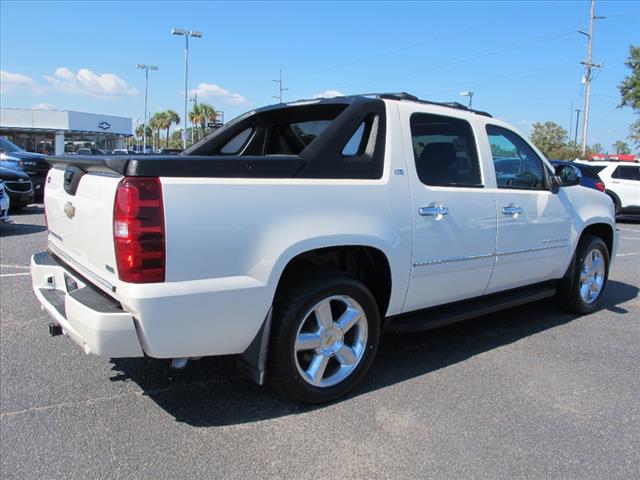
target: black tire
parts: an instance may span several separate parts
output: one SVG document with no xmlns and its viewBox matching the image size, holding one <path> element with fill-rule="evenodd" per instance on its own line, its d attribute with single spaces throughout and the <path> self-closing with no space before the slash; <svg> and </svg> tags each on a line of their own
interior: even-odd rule
<svg viewBox="0 0 640 480">
<path fill-rule="evenodd" d="M 599 308 L 605 293 L 608 280 L 609 268 L 609 251 L 604 241 L 599 237 L 589 234 L 585 234 L 580 241 L 566 275 L 560 282 L 556 296 L 557 303 L 564 309 L 572 313 L 581 314 L 587 314 L 592 312 Z M 588 257 L 594 250 L 598 251 L 604 263 L 604 273 L 601 286 L 596 297 L 588 302 L 584 300 L 581 290 L 582 285 L 580 279 Z"/>
<path fill-rule="evenodd" d="M 616 217 L 620 215 L 621 213 L 621 204 L 619 198 L 614 194 L 610 192 L 606 192 L 607 194 L 611 199 L 613 203 Z"/>
<path fill-rule="evenodd" d="M 274 389 L 299 402 L 314 404 L 329 402 L 343 396 L 357 385 L 362 379 L 371 365 L 376 353 L 379 341 L 381 320 L 378 306 L 371 292 L 357 279 L 338 272 L 325 272 L 306 275 L 295 282 L 289 282 L 290 287 L 280 294 L 274 306 L 274 316 L 270 340 L 268 366 L 268 381 Z M 316 349 L 296 353 L 295 344 L 300 329 L 309 322 L 312 309 L 322 301 L 336 296 L 342 296 L 355 301 L 364 312 L 366 324 L 366 342 L 360 342 L 364 347 L 358 361 L 349 375 L 334 385 L 326 386 L 314 386 L 305 379 L 299 369 L 304 360 L 299 355 L 308 355 L 314 358 L 323 356 Z M 336 363 L 332 370 L 340 369 L 337 355 L 326 362 Z M 329 303 L 336 313 L 333 319 L 341 315 L 333 300 Z M 359 323 L 350 328 L 359 332 L 361 327 Z M 341 337 L 346 345 L 349 330 Z M 327 365 L 325 372 L 330 372 L 331 368 Z"/>
</svg>

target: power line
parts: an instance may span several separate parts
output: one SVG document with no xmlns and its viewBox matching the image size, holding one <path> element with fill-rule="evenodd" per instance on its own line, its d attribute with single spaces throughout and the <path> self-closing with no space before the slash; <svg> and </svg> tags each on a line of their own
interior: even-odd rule
<svg viewBox="0 0 640 480">
<path fill-rule="evenodd" d="M 566 31 L 553 33 L 513 43 L 509 45 L 495 49 L 477 53 L 473 55 L 462 57 L 449 61 L 423 66 L 413 70 L 399 73 L 390 74 L 386 73 L 375 77 L 371 77 L 364 81 L 339 85 L 333 88 L 342 89 L 362 85 L 378 81 L 394 79 L 412 75 L 423 72 L 447 67 L 480 59 L 507 51 L 558 38 L 575 33 L 575 29 Z"/>
</svg>

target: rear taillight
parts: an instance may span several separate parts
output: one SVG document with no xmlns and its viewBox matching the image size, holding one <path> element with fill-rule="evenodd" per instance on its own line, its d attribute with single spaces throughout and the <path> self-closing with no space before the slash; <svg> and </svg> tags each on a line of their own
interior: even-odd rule
<svg viewBox="0 0 640 480">
<path fill-rule="evenodd" d="M 605 184 L 601 182 L 597 181 L 595 183 L 596 190 L 597 189 L 602 192 L 605 192 Z"/>
<path fill-rule="evenodd" d="M 165 241 L 164 216 L 161 184 L 158 178 L 132 177 L 125 177 L 118 185 L 115 198 L 113 232 L 117 267 L 120 280 L 131 283 L 144 283 L 163 282 L 165 278 Z"/>
</svg>

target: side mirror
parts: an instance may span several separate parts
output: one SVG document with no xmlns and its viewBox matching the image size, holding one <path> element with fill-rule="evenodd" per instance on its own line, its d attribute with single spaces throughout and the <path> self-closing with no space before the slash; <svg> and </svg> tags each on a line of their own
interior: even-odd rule
<svg viewBox="0 0 640 480">
<path fill-rule="evenodd" d="M 574 166 L 569 164 L 563 165 L 558 165 L 555 170 L 555 174 L 558 178 L 561 186 L 566 187 L 570 186 L 579 185 L 581 181 L 582 174 L 578 168 Z"/>
</svg>

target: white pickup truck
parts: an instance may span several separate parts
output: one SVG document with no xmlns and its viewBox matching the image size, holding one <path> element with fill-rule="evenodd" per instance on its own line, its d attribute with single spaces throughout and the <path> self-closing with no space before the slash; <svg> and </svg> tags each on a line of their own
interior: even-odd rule
<svg viewBox="0 0 640 480">
<path fill-rule="evenodd" d="M 553 167 L 534 146 L 508 124 L 460 105 L 423 101 L 407 94 L 381 94 L 295 102 L 262 108 L 239 117 L 178 156 L 50 157 L 51 169 L 46 180 L 45 209 L 49 232 L 47 251 L 34 255 L 31 264 L 33 291 L 53 320 L 49 327 L 52 335 L 65 333 L 88 352 L 108 357 L 150 357 L 171 359 L 177 367 L 194 357 L 237 354 L 242 371 L 301 402 L 326 402 L 345 394 L 361 380 L 374 360 L 382 329 L 406 332 L 423 330 L 554 295 L 562 307 L 578 313 L 589 313 L 600 305 L 618 243 L 612 201 L 602 192 L 579 186 L 579 172 L 572 166 Z"/>
</svg>

